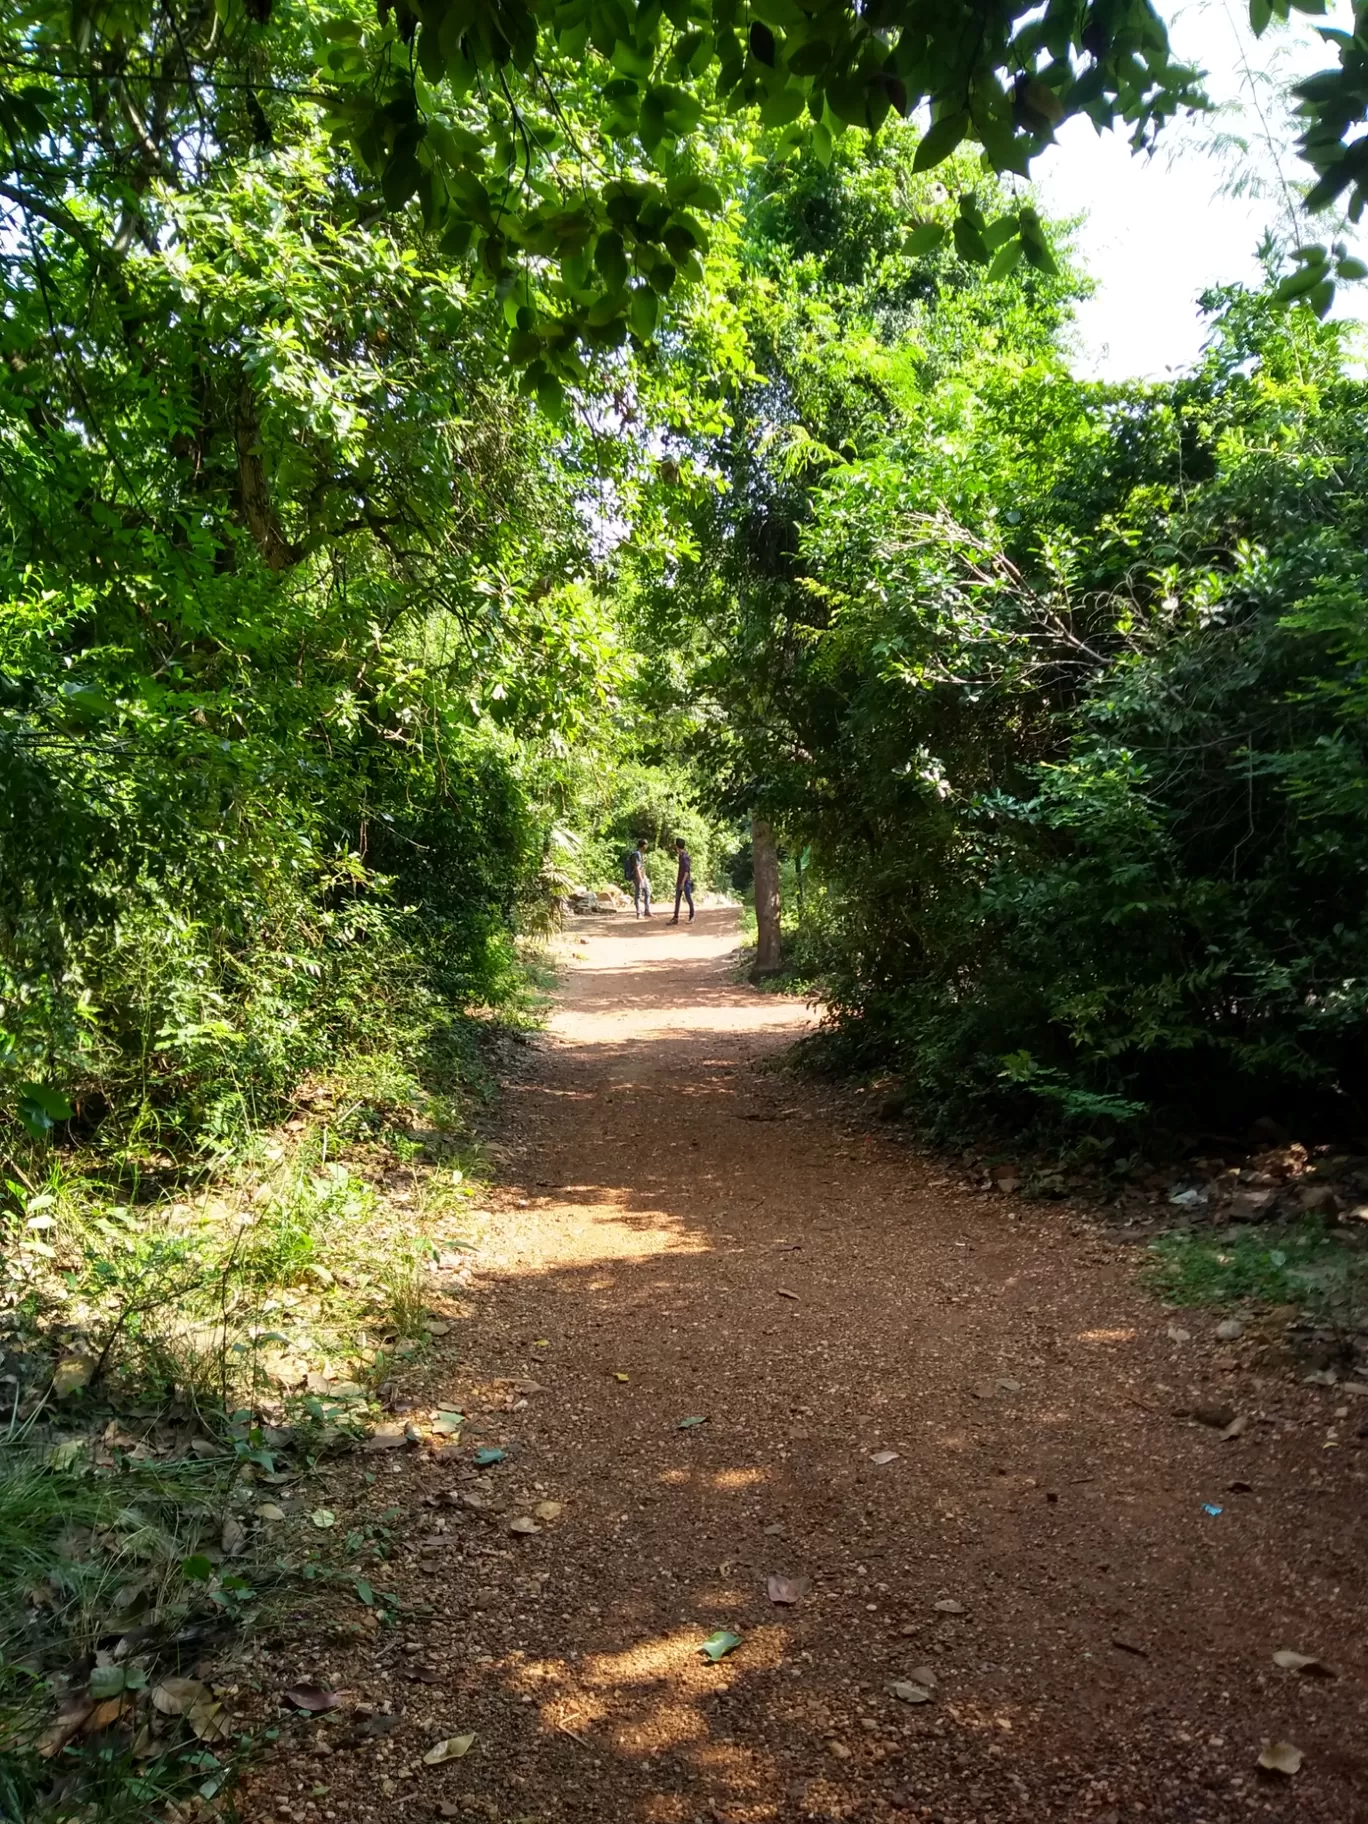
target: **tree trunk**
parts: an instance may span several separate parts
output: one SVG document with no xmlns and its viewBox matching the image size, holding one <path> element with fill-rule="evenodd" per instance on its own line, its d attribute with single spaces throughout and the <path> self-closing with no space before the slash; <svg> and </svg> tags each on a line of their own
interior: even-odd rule
<svg viewBox="0 0 1368 1824">
<path fill-rule="evenodd" d="M 778 855 L 772 828 L 769 821 L 755 814 L 752 819 L 752 838 L 754 869 L 754 891 L 757 922 L 757 950 L 751 978 L 758 979 L 777 974 L 782 966 L 780 927 L 781 898 Z"/>
<path fill-rule="evenodd" d="M 260 435 L 255 398 L 249 382 L 244 380 L 240 387 L 234 428 L 238 474 L 237 496 L 240 512 L 268 568 L 278 572 L 299 563 L 304 553 L 302 546 L 290 542 L 283 533 L 271 499 L 259 442 Z"/>
</svg>

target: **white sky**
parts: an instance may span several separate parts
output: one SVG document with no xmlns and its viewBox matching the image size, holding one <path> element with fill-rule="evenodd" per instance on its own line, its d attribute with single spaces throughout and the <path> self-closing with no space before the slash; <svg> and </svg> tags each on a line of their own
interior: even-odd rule
<svg viewBox="0 0 1368 1824">
<path fill-rule="evenodd" d="M 1248 29 L 1247 0 L 1182 0 L 1174 10 L 1161 4 L 1176 55 L 1206 70 L 1211 101 L 1233 107 L 1211 124 L 1169 123 L 1152 158 L 1131 154 L 1124 133 L 1098 133 L 1087 119 L 1074 118 L 1059 132 L 1059 143 L 1033 162 L 1033 180 L 1045 208 L 1054 216 L 1086 216 L 1076 241 L 1083 266 L 1097 282 L 1097 292 L 1078 311 L 1076 372 L 1105 379 L 1155 378 L 1194 362 L 1205 335 L 1196 300 L 1210 284 L 1259 280 L 1255 251 L 1266 227 L 1288 236 L 1288 216 L 1278 172 L 1303 183 L 1311 175 L 1292 151 L 1292 129 L 1263 84 L 1249 82 L 1245 66 L 1288 80 L 1335 63 L 1335 51 L 1316 35 L 1317 24 L 1344 24 L 1345 0 L 1331 0 L 1328 16 L 1318 21 L 1293 13 L 1288 27 L 1273 26 L 1257 41 Z M 1250 157 L 1211 155 L 1211 137 L 1222 128 L 1252 141 Z M 1340 293 L 1335 315 L 1368 316 L 1367 283 Z M 1237 171 L 1265 194 L 1257 198 L 1222 195 L 1221 186 Z M 1250 93 L 1272 108 L 1264 135 Z M 1303 229 L 1299 239 L 1327 239 L 1324 222 Z"/>
</svg>

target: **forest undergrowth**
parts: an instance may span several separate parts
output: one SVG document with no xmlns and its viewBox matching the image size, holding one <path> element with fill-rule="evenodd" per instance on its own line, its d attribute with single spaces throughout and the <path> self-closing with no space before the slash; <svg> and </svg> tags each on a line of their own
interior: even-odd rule
<svg viewBox="0 0 1368 1824">
<path fill-rule="evenodd" d="M 440 1450 L 459 1429 L 459 1414 L 391 1414 L 393 1379 L 452 1327 L 440 1313 L 466 1277 L 480 1230 L 481 1149 L 476 1126 L 503 1049 L 520 1044 L 536 1015 L 544 968 L 530 956 L 527 992 L 495 1021 L 463 1017 L 430 1032 L 422 1049 L 357 1052 L 299 1083 L 273 1123 L 206 1152 L 35 1145 L 9 1161 L 2 1330 L 5 1434 L 0 1459 L 0 1733 L 4 1748 L 0 1814 L 21 1824 L 48 1817 L 212 1816 L 242 1763 L 262 1746 L 234 1715 L 230 1646 L 241 1632 L 278 1626 L 287 1606 L 297 1627 L 322 1603 L 334 1629 L 339 1603 L 367 1626 L 398 1619 L 380 1578 L 338 1568 L 359 1549 L 310 1489 L 315 1471 L 331 1457 L 396 1435 Z M 282 1524 L 299 1511 L 306 1544 Z"/>
</svg>

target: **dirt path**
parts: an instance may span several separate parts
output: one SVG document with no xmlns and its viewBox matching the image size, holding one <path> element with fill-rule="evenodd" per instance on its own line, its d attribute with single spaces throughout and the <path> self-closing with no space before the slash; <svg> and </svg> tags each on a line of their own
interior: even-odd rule
<svg viewBox="0 0 1368 1824">
<path fill-rule="evenodd" d="M 820 1092 L 756 1067 L 805 1026 L 803 1007 L 731 983 L 732 916 L 709 911 L 692 927 L 582 920 L 559 1010 L 529 1076 L 507 1099 L 504 1208 L 497 1211 L 448 1395 L 477 1415 L 457 1465 L 385 1460 L 374 1496 L 397 1505 L 395 1587 L 435 1613 L 392 1638 L 327 1650 L 312 1669 L 404 1719 L 388 1737 L 353 1731 L 323 1769 L 299 1760 L 255 1792 L 258 1814 L 344 1820 L 449 1817 L 638 1824 L 855 1818 L 994 1824 L 1087 1820 L 1368 1819 L 1363 1400 L 1252 1366 L 1253 1345 L 1217 1346 L 1211 1317 L 1190 1319 L 1193 1341 L 1170 1340 L 1171 1317 L 1137 1291 L 1132 1256 L 1068 1213 L 979 1195 L 893 1139 L 851 1130 Z M 1296 1743 L 1307 1761 L 1290 1781 L 1255 1771 L 1264 1739 Z M 1205 1402 L 1249 1416 L 1239 1438 L 1172 1414 Z M 1323 1654 L 1340 1673 L 1332 1682 L 1277 1669 L 1280 1648 Z M 430 1742 L 466 1730 L 479 1740 L 459 1763 L 422 1766 Z M 484 1485 L 469 1482 L 470 1443 L 509 1447 Z M 507 1522 L 547 1500 L 563 1506 L 533 1537 L 510 1535 Z M 771 1573 L 810 1581 L 797 1606 L 775 1607 L 765 1586 Z M 715 1628 L 734 1628 L 743 1644 L 714 1666 L 697 1649 Z M 890 1685 L 921 1681 L 931 1701 L 901 1702 Z M 498 1378 L 536 1381 L 506 1408 Z M 500 1507 L 449 1506 L 459 1488 Z"/>
</svg>

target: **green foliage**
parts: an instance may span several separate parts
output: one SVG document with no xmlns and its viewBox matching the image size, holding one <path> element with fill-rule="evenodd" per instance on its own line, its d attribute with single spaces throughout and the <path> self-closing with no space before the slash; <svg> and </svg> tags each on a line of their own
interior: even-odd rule
<svg viewBox="0 0 1368 1824">
<path fill-rule="evenodd" d="M 382 208 L 414 219 L 430 248 L 491 306 L 486 327 L 521 372 L 521 389 L 557 418 L 597 352 L 652 338 L 663 301 L 701 280 L 732 157 L 720 128 L 742 114 L 784 151 L 804 144 L 826 161 L 847 131 L 875 134 L 927 105 L 934 117 L 917 156 L 927 170 L 974 141 L 987 171 L 1023 173 L 1062 119 L 1083 112 L 1100 126 L 1124 121 L 1139 147 L 1176 111 L 1202 102 L 1196 73 L 1171 61 L 1165 29 L 1147 0 L 1126 0 L 1102 9 L 959 0 L 932 11 L 896 0 L 875 14 L 842 0 L 805 10 L 782 0 L 684 0 L 627 10 L 608 0 L 498 0 L 498 4 L 312 4 L 283 9 L 231 0 L 214 9 L 131 0 L 111 10 L 9 7 L 0 21 L 6 73 L 0 91 L 0 154 L 7 166 L 6 198 L 31 227 L 46 223 L 107 269 L 154 243 L 157 188 L 191 183 L 221 155 L 271 154 L 304 103 L 319 99 L 337 149 L 332 172 L 355 220 Z M 1050 255 L 1031 216 L 1010 212 L 995 244 L 970 206 L 955 224 L 961 249 L 986 263 L 994 252 L 1048 266 Z M 61 148 L 92 148 L 79 164 Z"/>
<path fill-rule="evenodd" d="M 575 452 L 511 391 L 478 376 L 481 313 L 425 263 L 402 225 L 359 219 L 306 105 L 280 103 L 269 148 L 243 137 L 242 90 L 224 87 L 212 156 L 188 183 L 130 195 L 98 133 L 86 173 L 89 234 L 41 212 L 12 243 L 0 379 L 0 527 L 0 1101 L 33 1135 L 103 1123 L 110 1142 L 137 1151 L 242 1133 L 338 1051 L 381 1046 L 421 1002 L 496 1003 L 513 991 L 512 932 L 545 905 L 549 796 L 566 748 L 610 698 L 620 661 L 600 602 L 578 577 L 586 556 Z M 126 209 L 141 229 L 116 262 L 90 239 Z M 70 95 L 72 134 L 86 102 Z"/>
<path fill-rule="evenodd" d="M 1193 1307 L 1249 1301 L 1269 1305 L 1303 1305 L 1334 1321 L 1361 1310 L 1366 1287 L 1363 1257 L 1335 1233 L 1312 1221 L 1290 1228 L 1255 1225 L 1218 1233 L 1186 1228 L 1160 1237 L 1151 1245 L 1152 1258 L 1148 1276 L 1153 1288 L 1174 1304 Z"/>
<path fill-rule="evenodd" d="M 1357 1129 L 1366 1103 L 1363 1037 L 1368 985 L 1361 613 L 1364 389 L 1343 372 L 1339 331 L 1238 289 L 1211 298 L 1212 344 L 1195 374 L 1165 387 L 1100 388 L 1072 380 L 1055 343 L 1072 280 L 1019 272 L 991 290 L 949 247 L 911 254 L 892 232 L 921 180 L 894 139 L 875 161 L 799 169 L 776 183 L 755 210 L 747 261 L 762 322 L 754 337 L 762 383 L 737 400 L 735 429 L 687 459 L 726 478 L 693 506 L 695 561 L 641 593 L 645 634 L 664 651 L 656 676 L 689 701 L 721 803 L 760 803 L 814 867 L 802 919 L 805 972 L 820 965 L 844 1058 L 902 1072 L 917 1103 L 945 1127 L 983 1120 L 1104 1135 L 1153 1111 L 1237 1128 L 1272 1105 Z"/>
<path fill-rule="evenodd" d="M 716 872 L 718 833 L 715 823 L 697 807 L 697 786 L 679 765 L 625 761 L 595 777 L 593 797 L 579 810 L 589 830 L 575 865 L 584 883 L 597 887 L 624 886 L 624 859 L 642 837 L 647 841 L 647 868 L 655 896 L 672 895 L 676 876 L 675 840 L 682 836 L 690 852 L 696 886 L 710 884 Z"/>
<path fill-rule="evenodd" d="M 77 1792 L 100 1819 L 136 1819 L 151 1808 L 219 1785 L 235 1752 L 233 1743 L 212 1755 L 197 1740 L 168 1737 L 156 1759 L 133 1760 L 127 1741 L 98 1733 L 86 1739 L 76 1728 L 51 1759 L 36 1748 L 49 1713 L 48 1676 L 91 1668 L 72 1693 L 79 1701 L 82 1681 L 93 1698 L 145 1698 L 150 1680 L 177 1667 L 171 1636 L 194 1640 L 223 1625 L 222 1586 L 192 1576 L 186 1556 L 201 1537 L 217 1537 L 236 1464 L 231 1458 L 147 1464 L 127 1461 L 116 1475 L 95 1472 L 88 1448 L 56 1446 L 44 1453 L 22 1434 L 9 1438 L 0 1466 L 0 1718 L 6 1733 L 0 1780 L 0 1817 L 8 1824 L 40 1824 L 62 1817 Z M 112 1632 L 135 1635 L 133 1651 L 117 1665 L 105 1644 Z"/>
</svg>

